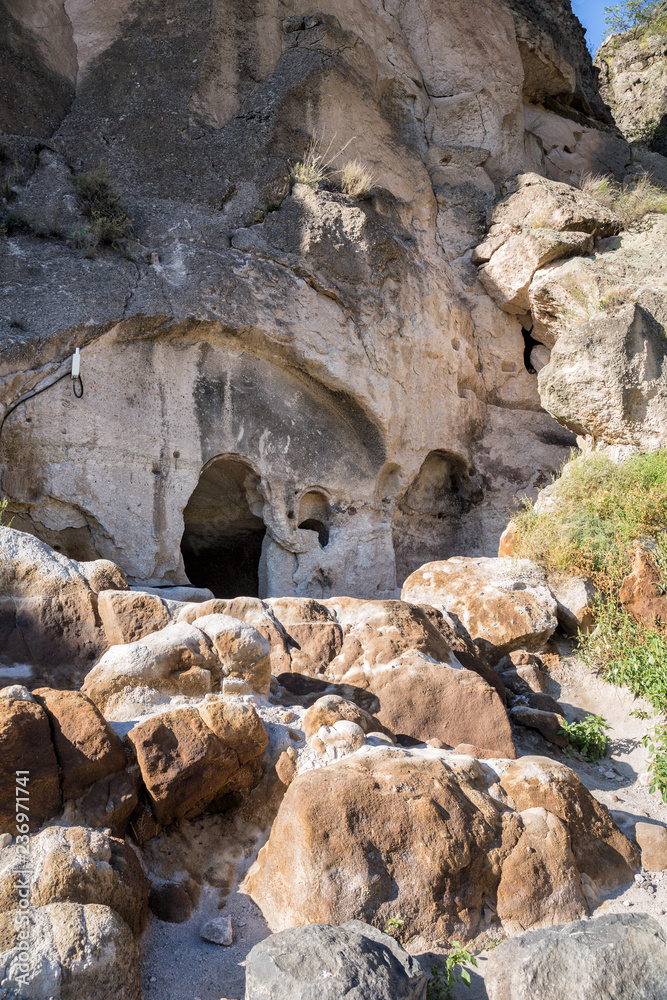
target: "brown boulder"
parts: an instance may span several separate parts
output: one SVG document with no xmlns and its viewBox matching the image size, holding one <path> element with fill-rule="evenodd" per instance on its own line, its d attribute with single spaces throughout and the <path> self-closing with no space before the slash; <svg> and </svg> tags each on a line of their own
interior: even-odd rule
<svg viewBox="0 0 667 1000">
<path fill-rule="evenodd" d="M 30 840 L 30 898 L 32 906 L 43 906 L 55 902 L 99 903 L 113 908 L 136 935 L 143 929 L 148 913 L 148 884 L 138 859 L 131 847 L 121 840 L 108 836 L 105 832 L 79 827 L 46 827 Z M 0 852 L 0 912 L 19 908 L 20 899 L 15 870 L 20 864 L 21 857 L 15 844 Z"/>
<path fill-rule="evenodd" d="M 16 836 L 17 830 L 17 787 L 21 787 L 29 801 L 29 825 L 31 831 L 37 830 L 45 820 L 58 813 L 61 806 L 61 798 L 58 767 L 47 716 L 43 708 L 34 702 L 12 697 L 2 697 L 0 701 L 0 831 Z M 17 771 L 29 772 L 29 781 L 26 788 L 17 785 Z"/>
<path fill-rule="evenodd" d="M 306 923 L 339 924 L 355 918 L 383 927 L 392 916 L 401 914 L 406 939 L 446 943 L 455 935 L 468 940 L 480 927 L 484 893 L 494 896 L 502 862 L 517 841 L 521 825 L 515 817 L 502 818 L 502 807 L 487 794 L 481 764 L 468 758 L 434 751 L 381 748 L 367 748 L 328 766 L 301 773 L 288 787 L 267 841 L 244 883 L 244 889 L 254 898 L 273 932 Z"/>
<path fill-rule="evenodd" d="M 198 710 L 201 717 L 206 726 L 219 737 L 221 741 L 235 752 L 241 765 L 263 754 L 268 746 L 269 738 L 267 731 L 255 708 L 251 705 L 229 699 L 205 700 Z"/>
<path fill-rule="evenodd" d="M 324 604 L 309 598 L 294 598 L 273 599 L 268 602 L 274 615 L 280 622 L 288 638 L 291 670 L 314 675 L 325 673 L 328 665 L 339 653 L 343 643 L 343 629 L 329 609 Z"/>
<path fill-rule="evenodd" d="M 506 558 L 476 558 L 454 557 L 444 561 L 428 563 L 408 577 L 402 589 L 402 600 L 422 604 L 429 604 L 457 616 L 479 649 L 494 663 L 513 650 L 524 648 L 535 652 L 544 645 L 557 628 L 556 602 L 548 587 L 544 570 L 532 561 Z"/>
<path fill-rule="evenodd" d="M 236 753 L 224 744 L 204 723 L 197 710 L 189 708 L 166 713 L 150 718 L 133 728 L 128 734 L 128 738 L 135 748 L 138 762 L 154 814 L 163 826 L 179 818 L 191 818 L 199 814 L 229 781 L 240 766 Z"/>
<path fill-rule="evenodd" d="M 516 756 L 504 703 L 502 682 L 475 650 L 454 634 L 444 617 L 433 610 L 397 601 L 353 601 L 349 598 L 328 601 L 337 607 L 339 619 L 343 618 L 346 634 L 340 654 L 329 664 L 327 675 L 340 684 L 369 691 L 378 698 L 381 707 L 374 713 L 386 729 L 421 740 L 436 738 L 451 746 L 464 742 L 495 748 L 499 756 Z M 463 658 L 480 670 L 465 669 L 462 665 Z M 486 674 L 493 674 L 496 683 L 493 687 L 487 679 Z"/>
<path fill-rule="evenodd" d="M 508 764 L 500 778 L 500 783 L 518 811 L 540 807 L 557 816 L 568 825 L 574 859 L 580 872 L 586 874 L 601 890 L 610 891 L 632 880 L 634 871 L 639 867 L 639 853 L 613 822 L 608 812 L 587 790 L 574 771 L 559 763 L 540 757 L 526 756 Z"/>
<path fill-rule="evenodd" d="M 501 880 L 497 892 L 497 911 L 506 932 L 514 934 L 528 929 L 554 925 L 554 914 L 558 912 L 558 923 L 565 923 L 588 915 L 588 905 L 582 889 L 580 875 L 571 851 L 567 826 L 560 818 L 542 808 L 531 808 L 520 813 L 523 830 L 517 843 L 503 864 Z M 531 886 L 531 892 L 526 892 L 526 886 Z"/>
<path fill-rule="evenodd" d="M 307 711 L 304 717 L 303 726 L 306 737 L 310 738 L 323 726 L 333 726 L 336 721 L 343 720 L 353 722 L 360 726 L 366 734 L 373 732 L 384 732 L 394 740 L 393 735 L 378 719 L 355 704 L 337 695 L 325 695 L 317 700 Z"/>
<path fill-rule="evenodd" d="M 515 553 L 518 540 L 516 522 L 510 521 L 501 536 L 497 553 L 498 557 L 512 557 Z"/>
<path fill-rule="evenodd" d="M 79 806 L 83 821 L 86 825 L 94 827 L 109 827 L 116 836 L 123 836 L 127 826 L 127 822 L 138 805 L 138 791 L 139 775 L 134 773 L 138 769 L 134 768 L 101 778 L 95 782 L 83 798 Z"/>
<path fill-rule="evenodd" d="M 165 627 L 170 621 L 170 614 L 164 602 L 156 595 L 138 591 L 104 590 L 98 596 L 98 610 L 104 629 L 108 646 L 134 642 Z"/>
<path fill-rule="evenodd" d="M 46 712 L 49 720 L 56 756 L 61 772 L 61 787 L 63 800 L 79 797 L 92 784 L 99 779 L 124 769 L 126 761 L 122 743 L 91 700 L 79 692 L 41 688 L 33 691 L 33 696 Z"/>
<path fill-rule="evenodd" d="M 470 942 L 482 930 L 493 936 L 533 926 L 555 925 L 588 912 L 587 897 L 590 890 L 615 888 L 631 879 L 639 855 L 572 771 L 545 758 L 523 758 L 519 761 L 493 760 L 483 764 L 469 756 L 433 748 L 366 747 L 323 768 L 305 771 L 291 781 L 266 842 L 242 887 L 257 902 L 273 932 L 304 923 L 340 924 L 349 919 L 362 919 L 381 927 L 399 912 L 403 921 L 403 940 L 416 950 L 444 946 L 455 936 Z"/>
<path fill-rule="evenodd" d="M 522 726 L 539 731 L 546 740 L 559 747 L 563 748 L 569 744 L 569 739 L 566 733 L 559 732 L 564 722 L 564 717 L 560 714 L 525 705 L 517 705 L 511 709 L 510 714 L 514 722 Z"/>
<path fill-rule="evenodd" d="M 450 746 L 465 742 L 494 749 L 495 756 L 515 758 L 516 754 L 510 725 L 505 707 L 497 692 L 478 674 L 472 671 L 433 661 L 420 652 L 409 650 L 388 664 L 377 665 L 367 685 L 380 700 L 380 709 L 376 715 L 384 726 L 393 733 L 406 735 L 422 741 L 435 738 Z M 366 682 L 362 667 L 350 669 L 345 676 L 345 682 L 361 687 Z"/>
<path fill-rule="evenodd" d="M 650 552 L 641 546 L 635 551 L 631 572 L 622 582 L 619 594 L 622 605 L 635 620 L 646 624 L 667 623 L 667 595 L 660 592 L 665 583 L 662 572 L 656 567 Z"/>
</svg>

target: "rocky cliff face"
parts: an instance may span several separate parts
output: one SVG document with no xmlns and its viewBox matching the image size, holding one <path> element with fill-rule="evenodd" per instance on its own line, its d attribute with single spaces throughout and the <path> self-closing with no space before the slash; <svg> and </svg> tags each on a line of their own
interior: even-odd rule
<svg viewBox="0 0 667 1000">
<path fill-rule="evenodd" d="M 595 63 L 600 72 L 600 84 L 602 96 L 612 109 L 615 119 L 622 131 L 628 138 L 640 140 L 653 152 L 667 155 L 667 4 L 658 6 L 653 21 L 639 29 L 613 35 L 606 39 L 596 56 Z"/>
<path fill-rule="evenodd" d="M 391 597 L 409 573 L 429 559 L 494 553 L 514 497 L 546 484 L 575 439 L 542 409 L 521 313 L 503 311 L 482 284 L 471 257 L 508 178 L 525 169 L 567 183 L 600 169 L 622 177 L 631 157 L 597 92 L 595 74 L 569 3 L 552 0 L 499 0 L 324 3 L 319 13 L 298 0 L 244 4 L 211 0 L 94 4 L 84 0 L 55 0 L 38 14 L 14 0 L 4 0 L 0 155 L 4 175 L 0 371 L 2 489 L 16 511 L 14 526 L 34 533 L 74 559 L 113 558 L 133 582 L 206 584 L 222 597 L 244 594 Z M 73 180 L 103 164 L 133 222 L 135 240 L 91 250 Z M 337 169 L 356 157 L 373 170 L 374 190 L 361 201 L 342 193 L 335 177 L 315 190 L 291 179 L 314 137 Z M 80 347 L 85 395 L 75 399 L 67 374 L 73 349 Z"/>
</svg>

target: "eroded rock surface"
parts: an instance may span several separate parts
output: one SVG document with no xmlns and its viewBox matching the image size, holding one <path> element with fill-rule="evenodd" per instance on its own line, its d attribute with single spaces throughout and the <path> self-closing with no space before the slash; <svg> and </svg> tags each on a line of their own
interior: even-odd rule
<svg viewBox="0 0 667 1000">
<path fill-rule="evenodd" d="M 537 995 L 542 1000 L 557 1000 L 565 995 L 572 1000 L 583 1000 L 595 996 L 612 996 L 617 1000 L 651 1000 L 660 996 L 667 976 L 667 941 L 664 932 L 653 918 L 640 914 L 614 914 L 587 921 L 579 921 L 560 927 L 533 931 L 504 943 L 490 954 L 485 982 L 490 1000 L 531 1000 Z"/>
<path fill-rule="evenodd" d="M 267 843 L 245 881 L 245 889 L 255 899 L 274 932 L 301 923 L 341 923 L 352 918 L 385 922 L 398 911 L 405 922 L 405 939 L 424 948 L 458 935 L 468 940 L 498 923 L 511 933 L 523 927 L 553 925 L 589 912 L 582 881 L 609 888 L 629 882 L 639 863 L 638 853 L 570 770 L 543 758 L 485 763 L 447 751 L 367 747 L 337 763 L 301 774 L 289 786 Z"/>
</svg>

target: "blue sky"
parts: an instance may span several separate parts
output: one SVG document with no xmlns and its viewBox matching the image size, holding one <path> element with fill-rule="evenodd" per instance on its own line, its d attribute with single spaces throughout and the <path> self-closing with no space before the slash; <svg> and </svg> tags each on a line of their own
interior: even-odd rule
<svg viewBox="0 0 667 1000">
<path fill-rule="evenodd" d="M 604 11 L 605 7 L 612 4 L 614 0 L 572 0 L 572 8 L 586 29 L 589 48 L 595 54 L 605 35 L 605 16 Z"/>
</svg>

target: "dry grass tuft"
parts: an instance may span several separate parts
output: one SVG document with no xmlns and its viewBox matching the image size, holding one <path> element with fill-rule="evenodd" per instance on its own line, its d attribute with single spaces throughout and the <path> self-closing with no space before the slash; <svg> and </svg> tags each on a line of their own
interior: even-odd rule
<svg viewBox="0 0 667 1000">
<path fill-rule="evenodd" d="M 598 175 L 586 175 L 582 177 L 580 186 L 582 191 L 614 212 L 621 220 L 625 228 L 636 226 L 648 215 L 654 213 L 667 214 L 667 188 L 656 183 L 649 174 L 643 174 L 636 180 L 620 184 L 608 176 Z"/>
<path fill-rule="evenodd" d="M 356 159 L 347 162 L 340 172 L 340 178 L 341 188 L 344 193 L 352 197 L 360 200 L 365 198 L 370 194 L 374 184 L 375 179 L 371 171 L 360 161 Z"/>
</svg>

